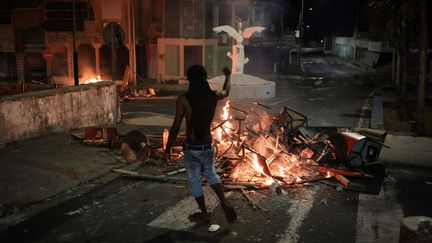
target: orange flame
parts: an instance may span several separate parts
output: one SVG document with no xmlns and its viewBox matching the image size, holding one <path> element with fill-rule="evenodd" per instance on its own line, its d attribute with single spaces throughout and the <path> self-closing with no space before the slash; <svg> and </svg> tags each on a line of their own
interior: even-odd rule
<svg viewBox="0 0 432 243">
<path fill-rule="evenodd" d="M 268 186 L 273 184 L 274 182 L 274 180 L 270 178 L 267 178 L 265 182 L 263 184 Z"/>
<path fill-rule="evenodd" d="M 232 118 L 229 113 L 229 104 L 230 100 L 228 100 L 223 108 L 223 113 L 221 116 L 222 120 L 225 121 L 226 121 L 223 126 L 230 129 L 232 126 L 229 120 L 230 119 Z M 223 133 L 222 128 L 218 128 L 217 130 L 216 128 L 216 135 L 219 141 L 221 141 L 222 144 L 224 144 L 223 137 L 222 139 Z"/>
<path fill-rule="evenodd" d="M 229 105 L 230 100 L 228 100 L 223 108 L 223 114 L 221 116 L 223 120 L 228 120 L 226 119 L 230 118 L 229 111 L 228 113 Z"/>
<path fill-rule="evenodd" d="M 258 161 L 258 157 L 257 154 L 254 153 L 253 155 L 253 159 L 252 162 L 253 166 L 256 171 L 261 173 L 262 175 L 263 173 L 263 168 L 259 165 Z"/>
<path fill-rule="evenodd" d="M 101 76 L 97 75 L 99 76 L 88 78 L 88 79 L 84 81 L 84 84 L 94 83 L 102 81 L 101 78 Z"/>
</svg>

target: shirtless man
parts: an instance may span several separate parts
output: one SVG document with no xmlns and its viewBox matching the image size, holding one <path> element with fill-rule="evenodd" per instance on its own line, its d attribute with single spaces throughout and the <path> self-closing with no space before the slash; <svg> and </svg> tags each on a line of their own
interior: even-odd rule
<svg viewBox="0 0 432 243">
<path fill-rule="evenodd" d="M 183 118 L 186 118 L 187 129 L 186 132 L 187 136 L 184 145 L 184 158 L 188 181 L 190 194 L 194 197 L 201 211 L 190 216 L 189 220 L 205 223 L 209 223 L 209 215 L 206 208 L 203 189 L 201 185 L 201 176 L 205 176 L 208 182 L 220 200 L 223 209 L 228 222 L 234 221 L 237 217 L 235 210 L 227 204 L 219 176 L 216 173 L 214 163 L 214 150 L 212 147 L 212 137 L 210 129 L 215 112 L 218 100 L 228 97 L 230 89 L 230 80 L 231 72 L 228 68 L 224 68 L 225 80 L 223 90 L 219 91 L 212 91 L 207 81 L 207 73 L 204 67 L 200 65 L 192 65 L 187 71 L 187 78 L 189 82 L 189 89 L 185 94 L 178 97 L 176 104 L 176 113 L 174 121 L 170 131 L 164 157 L 167 162 L 170 150 L 178 134 Z"/>
</svg>

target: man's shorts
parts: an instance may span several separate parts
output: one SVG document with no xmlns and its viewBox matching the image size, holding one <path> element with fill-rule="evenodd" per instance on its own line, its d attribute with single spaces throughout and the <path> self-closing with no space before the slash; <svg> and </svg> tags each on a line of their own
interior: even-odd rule
<svg viewBox="0 0 432 243">
<path fill-rule="evenodd" d="M 201 183 L 201 176 L 205 176 L 209 184 L 212 185 L 218 183 L 222 183 L 219 177 L 216 173 L 214 163 L 214 148 L 202 150 L 184 150 L 184 158 L 186 170 L 188 178 L 188 182 L 190 194 L 194 197 L 201 197 L 204 193 Z"/>
</svg>

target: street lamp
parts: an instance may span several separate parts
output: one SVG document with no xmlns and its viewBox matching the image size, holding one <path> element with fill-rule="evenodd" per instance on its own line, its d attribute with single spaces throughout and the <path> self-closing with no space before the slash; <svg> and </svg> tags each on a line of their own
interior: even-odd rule
<svg viewBox="0 0 432 243">
<path fill-rule="evenodd" d="M 76 43 L 76 21 L 75 4 L 75 0 L 73 0 L 72 3 L 72 15 L 73 29 L 72 33 L 73 51 L 73 63 L 74 81 L 74 85 L 77 86 L 79 85 L 79 81 L 78 60 L 78 55 Z"/>
<path fill-rule="evenodd" d="M 298 62 L 300 65 L 301 61 L 301 54 L 302 48 L 303 30 L 303 14 L 304 4 L 304 0 L 302 0 L 300 16 L 299 17 L 299 43 L 298 58 Z"/>
</svg>

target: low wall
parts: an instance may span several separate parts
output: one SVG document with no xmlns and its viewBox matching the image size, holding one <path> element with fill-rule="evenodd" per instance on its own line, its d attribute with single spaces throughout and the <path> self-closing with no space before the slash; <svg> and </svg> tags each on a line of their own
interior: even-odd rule
<svg viewBox="0 0 432 243">
<path fill-rule="evenodd" d="M 426 167 L 432 167 L 432 150 L 431 146 L 432 142 L 432 137 L 420 137 L 407 135 L 395 134 L 387 134 L 386 138 L 384 143 L 391 148 L 382 147 L 380 155 L 380 160 L 393 164 L 412 165 Z"/>
<path fill-rule="evenodd" d="M 5 142 L 9 142 L 47 134 L 51 132 L 58 132 L 80 127 L 99 125 L 112 124 L 120 121 L 120 115 L 116 87 L 113 82 L 100 82 L 98 83 L 31 92 L 4 97 L 0 99 L 0 111 L 4 116 L 4 130 Z"/>
</svg>

